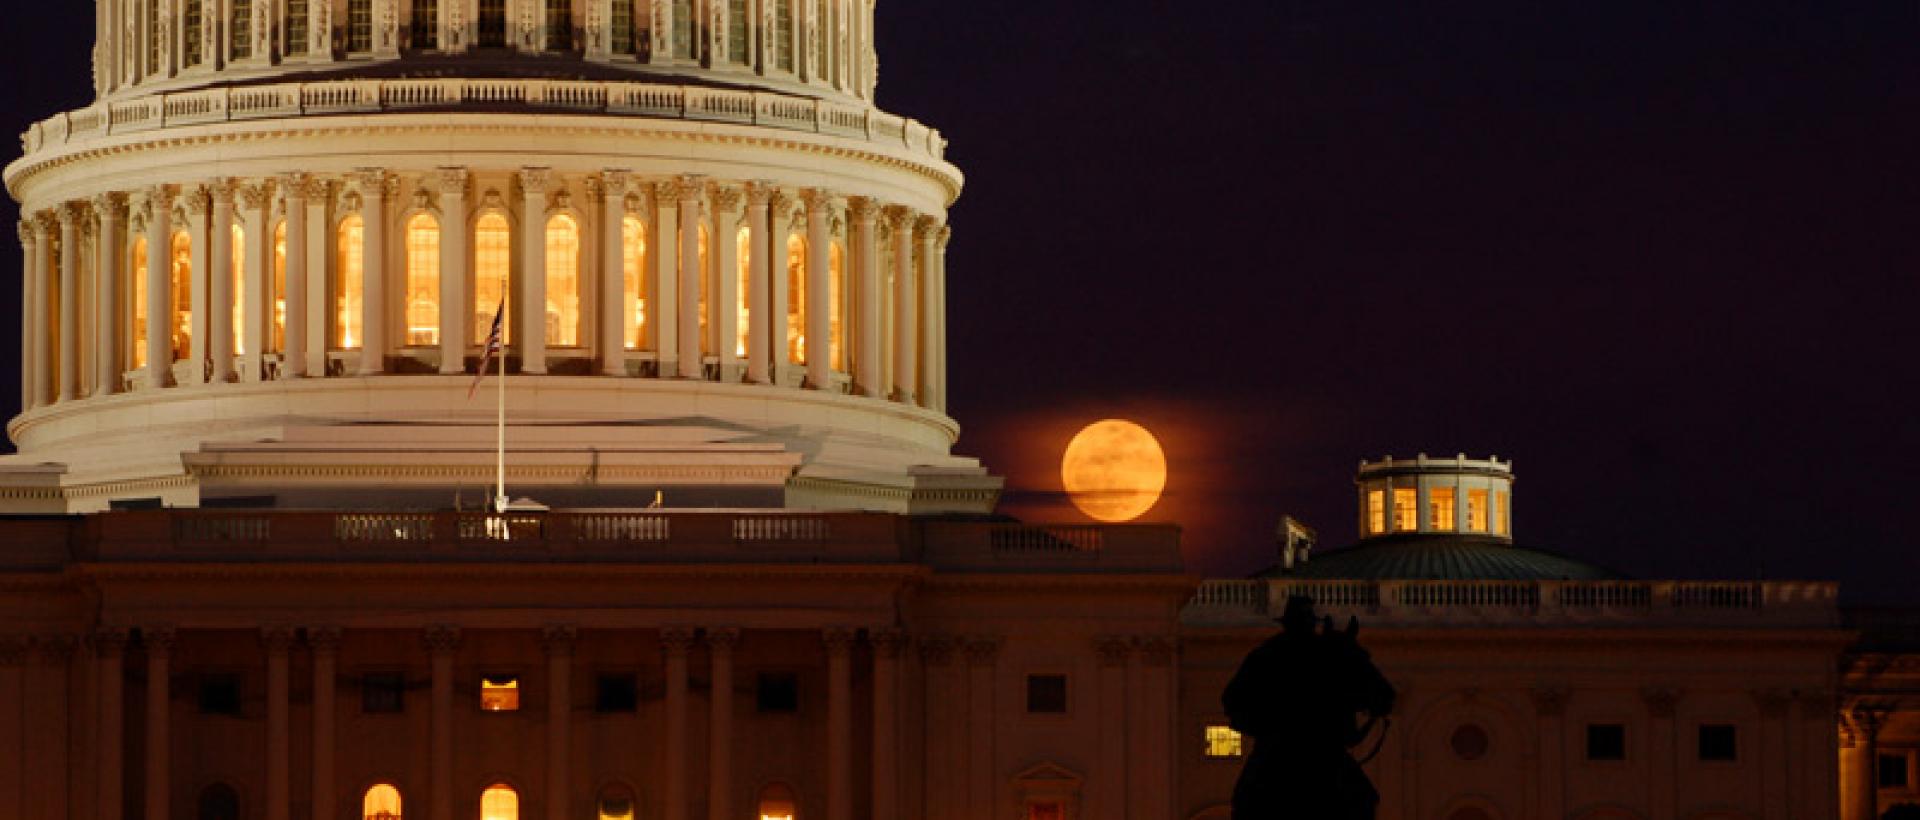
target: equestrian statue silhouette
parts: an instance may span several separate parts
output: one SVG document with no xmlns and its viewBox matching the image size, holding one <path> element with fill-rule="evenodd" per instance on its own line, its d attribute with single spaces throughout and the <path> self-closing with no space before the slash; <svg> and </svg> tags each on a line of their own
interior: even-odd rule
<svg viewBox="0 0 1920 820">
<path fill-rule="evenodd" d="M 1345 630 L 1336 630 L 1330 619 L 1317 619 L 1310 597 L 1290 596 L 1281 621 L 1283 631 L 1251 651 L 1223 693 L 1222 702 L 1231 727 L 1254 744 L 1233 794 L 1232 820 L 1372 820 L 1380 798 L 1350 750 L 1364 743 L 1378 724 L 1381 733 L 1372 750 L 1378 752 L 1395 699 L 1395 691 L 1357 641 L 1358 621 L 1350 618 Z"/>
</svg>

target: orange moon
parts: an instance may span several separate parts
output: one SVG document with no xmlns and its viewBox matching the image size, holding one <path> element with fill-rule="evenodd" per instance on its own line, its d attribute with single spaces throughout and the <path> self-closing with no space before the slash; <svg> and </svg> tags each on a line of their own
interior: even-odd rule
<svg viewBox="0 0 1920 820">
<path fill-rule="evenodd" d="M 1061 472 L 1065 488 L 1075 506 L 1091 518 L 1105 523 L 1122 523 L 1135 520 L 1150 510 L 1159 499 L 1166 485 L 1166 458 L 1158 441 L 1147 429 L 1130 421 L 1110 419 L 1094 423 L 1081 430 L 1070 442 L 1063 457 Z"/>
</svg>

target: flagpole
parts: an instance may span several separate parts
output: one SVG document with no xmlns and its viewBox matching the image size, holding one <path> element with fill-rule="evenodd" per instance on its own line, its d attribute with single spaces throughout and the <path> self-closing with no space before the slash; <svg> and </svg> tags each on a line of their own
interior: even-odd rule
<svg viewBox="0 0 1920 820">
<path fill-rule="evenodd" d="M 496 462 L 497 474 L 496 511 L 502 515 L 507 511 L 508 502 L 504 456 L 506 397 L 506 371 L 505 367 L 507 355 L 503 329 L 501 347 L 498 358 L 499 376 L 497 407 L 496 442 Z M 503 299 L 500 311 L 503 315 L 507 300 Z M 504 324 L 504 315 L 500 319 Z"/>
</svg>

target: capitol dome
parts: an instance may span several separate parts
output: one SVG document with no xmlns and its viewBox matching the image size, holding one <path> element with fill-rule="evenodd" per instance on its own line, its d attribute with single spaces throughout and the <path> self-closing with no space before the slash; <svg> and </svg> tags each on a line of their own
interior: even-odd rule
<svg viewBox="0 0 1920 820">
<path fill-rule="evenodd" d="M 23 411 L 7 428 L 20 453 L 0 461 L 0 512 L 84 512 L 118 505 L 435 506 L 482 498 L 495 470 L 494 385 L 470 397 L 494 317 L 505 306 L 507 473 L 514 490 L 550 504 L 828 508 L 940 513 L 990 510 L 1001 483 L 973 460 L 951 454 L 959 427 L 946 413 L 946 213 L 964 184 L 937 130 L 875 108 L 874 4 L 852 0 L 115 0 L 99 3 L 93 105 L 33 124 L 4 180 L 24 212 Z"/>
</svg>

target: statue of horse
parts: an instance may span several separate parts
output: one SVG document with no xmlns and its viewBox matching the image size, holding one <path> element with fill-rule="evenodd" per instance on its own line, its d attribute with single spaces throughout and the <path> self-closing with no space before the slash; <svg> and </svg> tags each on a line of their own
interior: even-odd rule
<svg viewBox="0 0 1920 820">
<path fill-rule="evenodd" d="M 1364 742 L 1376 723 L 1391 713 L 1396 693 L 1358 642 L 1358 621 L 1351 618 L 1345 630 L 1335 630 L 1330 620 L 1321 623 L 1315 616 L 1310 598 L 1290 597 L 1282 620 L 1283 631 L 1251 651 L 1221 697 L 1232 728 L 1252 740 L 1253 748 L 1233 793 L 1233 820 L 1275 820 L 1282 817 L 1309 820 L 1373 820 L 1379 797 L 1350 750 Z"/>
</svg>

